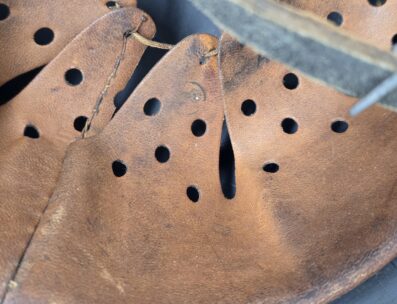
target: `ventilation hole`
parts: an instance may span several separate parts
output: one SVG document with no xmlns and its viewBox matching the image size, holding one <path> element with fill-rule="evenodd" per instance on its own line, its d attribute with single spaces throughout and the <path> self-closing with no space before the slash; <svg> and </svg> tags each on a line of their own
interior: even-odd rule
<svg viewBox="0 0 397 304">
<path fill-rule="evenodd" d="M 74 129 L 77 131 L 82 132 L 87 122 L 88 118 L 85 116 L 78 116 L 74 121 Z"/>
<path fill-rule="evenodd" d="M 161 103 L 158 99 L 154 98 L 152 98 L 145 103 L 144 108 L 144 113 L 148 116 L 153 116 L 159 113 L 161 107 Z"/>
<path fill-rule="evenodd" d="M 24 130 L 23 136 L 28 137 L 34 139 L 38 139 L 40 136 L 38 131 L 36 127 L 32 125 L 27 125 Z"/>
<path fill-rule="evenodd" d="M 242 103 L 241 110 L 245 116 L 251 116 L 255 114 L 256 110 L 256 103 L 252 100 L 247 100 Z"/>
<path fill-rule="evenodd" d="M 83 74 L 82 73 L 79 69 L 73 68 L 71 69 L 69 69 L 65 74 L 65 79 L 68 84 L 74 86 L 78 85 L 82 82 L 83 78 Z"/>
<path fill-rule="evenodd" d="M 348 122 L 339 120 L 334 122 L 331 125 L 331 129 L 336 133 L 343 133 L 347 131 L 349 127 Z"/>
<path fill-rule="evenodd" d="M 189 186 L 186 191 L 186 193 L 188 197 L 193 203 L 197 203 L 198 202 L 200 198 L 200 194 L 198 188 L 194 186 Z"/>
<path fill-rule="evenodd" d="M 4 104 L 11 100 L 17 95 L 35 78 L 38 73 L 42 70 L 43 66 L 37 68 L 20 75 L 10 80 L 4 84 L 0 87 L 0 105 Z"/>
<path fill-rule="evenodd" d="M 281 124 L 282 127 L 284 132 L 288 134 L 293 134 L 297 132 L 299 127 L 297 122 L 293 119 L 291 118 L 287 118 L 283 120 Z"/>
<path fill-rule="evenodd" d="M 283 79 L 283 83 L 286 89 L 293 90 L 297 88 L 299 84 L 299 80 L 297 76 L 296 75 L 292 73 L 289 73 L 285 75 Z"/>
<path fill-rule="evenodd" d="M 338 12 L 331 12 L 327 17 L 328 20 L 334 24 L 338 26 L 341 26 L 343 22 L 343 16 Z"/>
<path fill-rule="evenodd" d="M 170 156 L 170 152 L 168 148 L 164 146 L 158 146 L 155 152 L 155 156 L 158 162 L 162 163 L 166 163 L 169 160 Z"/>
<path fill-rule="evenodd" d="M 10 14 L 10 10 L 8 6 L 6 4 L 0 3 L 0 21 L 3 20 L 7 19 Z"/>
<path fill-rule="evenodd" d="M 384 5 L 386 2 L 386 0 L 368 0 L 369 4 L 371 4 L 373 6 L 378 7 Z"/>
<path fill-rule="evenodd" d="M 223 194 L 226 199 L 232 199 L 235 197 L 236 191 L 235 162 L 234 153 L 231 142 L 226 122 L 224 119 L 222 130 L 221 141 L 220 153 L 219 158 L 219 175 Z"/>
<path fill-rule="evenodd" d="M 279 165 L 276 163 L 268 163 L 263 166 L 263 170 L 268 173 L 275 173 L 279 171 Z"/>
<path fill-rule="evenodd" d="M 116 177 L 121 177 L 125 175 L 127 171 L 127 167 L 121 160 L 117 160 L 112 163 L 112 168 L 113 172 Z"/>
<path fill-rule="evenodd" d="M 50 44 L 53 41 L 54 37 L 54 32 L 49 28 L 40 28 L 34 35 L 34 40 L 38 45 L 42 45 L 42 46 Z"/>
<path fill-rule="evenodd" d="M 191 128 L 192 133 L 197 137 L 203 136 L 205 134 L 206 130 L 206 124 L 203 120 L 199 119 L 193 122 Z"/>
<path fill-rule="evenodd" d="M 109 9 L 114 9 L 118 7 L 118 5 L 116 1 L 108 1 L 107 0 L 106 5 Z"/>
</svg>

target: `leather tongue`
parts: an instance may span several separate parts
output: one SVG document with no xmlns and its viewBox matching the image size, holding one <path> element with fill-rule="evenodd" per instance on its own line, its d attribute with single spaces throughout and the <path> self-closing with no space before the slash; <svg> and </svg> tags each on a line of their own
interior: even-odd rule
<svg viewBox="0 0 397 304">
<path fill-rule="evenodd" d="M 279 301 L 286 302 L 288 298 L 293 303 L 325 303 L 350 290 L 379 270 L 397 255 L 397 192 L 396 181 L 397 163 L 396 150 L 397 114 L 375 106 L 353 119 L 346 114 L 356 101 L 321 85 L 315 83 L 275 62 L 266 60 L 226 35 L 222 38 L 220 57 L 228 125 L 237 163 L 248 170 L 247 175 L 258 177 L 247 185 L 245 180 L 237 180 L 237 191 L 245 186 L 262 188 L 263 205 L 271 212 L 274 225 L 281 231 L 281 237 L 302 267 L 298 288 L 289 290 Z M 365 41 L 385 50 L 390 50 L 397 25 L 396 11 L 392 9 L 393 1 L 379 1 L 376 5 L 370 1 L 337 1 L 283 0 L 299 8 L 309 10 L 351 32 Z M 275 269 L 284 268 L 283 255 L 279 261 L 273 261 Z M 277 288 L 281 289 L 295 278 L 290 278 Z M 269 289 L 263 298 L 267 301 L 271 293 Z"/>
<path fill-rule="evenodd" d="M 213 233 L 228 237 L 228 228 L 216 225 L 216 216 L 222 216 L 216 209 L 226 208 L 231 204 L 223 199 L 218 172 L 219 147 L 223 120 L 223 109 L 216 56 L 204 59 L 204 55 L 217 47 L 217 39 L 207 35 L 196 35 L 187 38 L 174 47 L 153 69 L 101 134 L 72 145 L 64 164 L 63 173 L 44 218 L 38 229 L 16 278 L 17 287 L 11 290 L 5 301 L 21 303 L 28 300 L 42 302 L 132 303 L 139 302 L 183 302 L 195 299 L 206 301 L 221 299 L 231 287 L 229 281 L 223 282 L 225 275 L 224 264 L 213 248 Z"/>
<path fill-rule="evenodd" d="M 115 107 L 113 101 L 115 95 L 124 88 L 146 47 L 132 39 L 125 40 L 124 32 L 136 28 L 142 21 L 143 12 L 135 8 L 126 8 L 112 12 L 101 18 L 78 36 L 44 69 L 26 89 L 13 100 L 0 107 L 0 151 L 0 202 L 1 207 L 0 218 L 2 225 L 0 232 L 0 294 L 4 293 L 8 283 L 15 275 L 16 270 L 42 214 L 45 210 L 50 196 L 56 184 L 61 168 L 67 146 L 72 142 L 81 137 L 81 131 L 87 119 L 91 114 L 98 98 L 102 93 L 121 53 L 124 42 L 126 43 L 121 62 L 105 96 L 100 110 L 103 124 L 105 113 L 110 119 Z M 146 16 L 146 20 L 141 26 L 139 30 L 142 35 L 151 38 L 155 30 L 153 22 Z M 92 132 L 98 131 L 104 126 L 98 123 Z"/>
<path fill-rule="evenodd" d="M 0 21 L 0 86 L 21 74 L 23 74 L 46 64 L 50 61 L 77 35 L 83 30 L 98 19 L 117 8 L 110 5 L 116 1 L 96 0 L 70 0 L 66 1 L 40 0 L 17 0 L 7 1 L 2 1 L 0 9 L 2 18 Z M 122 7 L 136 6 L 136 0 L 124 0 L 119 2 Z"/>
<path fill-rule="evenodd" d="M 390 261 L 397 253 L 395 238 L 397 230 L 397 199 L 396 176 L 397 165 L 396 150 L 397 114 L 375 106 L 355 119 L 348 117 L 348 110 L 356 101 L 324 86 L 316 84 L 276 63 L 260 56 L 225 34 L 221 39 L 220 66 L 224 76 L 222 80 L 227 120 L 235 155 L 237 195 L 246 192 L 256 193 L 256 200 L 261 205 L 258 216 L 268 215 L 262 227 L 270 225 L 277 233 L 282 245 L 293 256 L 295 268 L 291 269 L 294 275 L 266 289 L 267 284 L 262 286 L 263 294 L 257 300 L 279 303 L 326 303 L 354 287 Z M 279 255 L 271 260 L 262 260 L 267 274 L 286 271 L 290 257 L 280 250 Z"/>
</svg>

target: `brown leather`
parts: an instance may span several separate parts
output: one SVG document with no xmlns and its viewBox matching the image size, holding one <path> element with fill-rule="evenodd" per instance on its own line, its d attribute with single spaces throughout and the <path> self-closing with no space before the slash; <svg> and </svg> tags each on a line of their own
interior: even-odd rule
<svg viewBox="0 0 397 304">
<path fill-rule="evenodd" d="M 264 60 L 226 36 L 221 41 L 221 63 L 228 122 L 236 157 L 237 194 L 233 200 L 225 200 L 220 189 L 218 171 L 218 153 L 222 121 L 222 113 L 214 57 L 200 67 L 198 54 L 215 47 L 215 42 L 202 36 L 185 40 L 156 67 L 128 101 L 126 105 L 105 130 L 96 137 L 73 144 L 64 165 L 64 173 L 52 198 L 50 206 L 38 230 L 16 279 L 16 288 L 9 293 L 6 303 L 42 302 L 123 303 L 213 302 L 236 303 L 258 302 L 323 303 L 337 296 L 362 280 L 394 256 L 397 249 L 393 241 L 396 230 L 395 219 L 397 215 L 395 181 L 396 160 L 393 153 L 397 146 L 394 136 L 397 127 L 396 114 L 377 108 L 350 122 L 350 127 L 345 134 L 332 133 L 330 126 L 334 119 L 342 117 L 353 100 L 302 79 L 297 91 L 286 91 L 281 80 L 285 72 L 280 65 Z M 160 112 L 155 116 L 146 117 L 143 111 L 146 100 L 156 97 L 163 103 Z M 286 117 L 294 117 L 301 126 L 296 134 L 284 134 L 279 123 Z M 171 151 L 170 160 L 163 165 L 156 161 L 154 153 L 158 145 L 166 145 Z M 257 102 L 257 112 L 248 118 L 241 113 L 241 102 L 250 97 Z M 195 137 L 190 130 L 192 122 L 197 119 L 206 120 L 207 130 L 203 137 Z M 124 177 L 115 177 L 111 166 L 114 160 L 122 160 L 129 169 Z M 194 205 L 186 196 L 186 188 L 191 185 L 199 187 L 200 201 Z M 280 171 L 275 174 L 263 172 L 262 167 L 268 160 L 280 164 Z M 318 93 L 329 102 L 323 103 Z"/>
<path fill-rule="evenodd" d="M 63 172 L 46 213 L 38 228 L 4 303 L 321 303 L 325 303 L 350 289 L 369 276 L 396 255 L 397 210 L 396 151 L 397 114 L 375 107 L 353 120 L 345 115 L 355 100 L 299 76 L 299 86 L 292 91 L 283 87 L 283 77 L 288 71 L 280 65 L 262 58 L 225 35 L 222 39 L 219 59 L 227 119 L 236 160 L 237 195 L 231 200 L 225 199 L 220 188 L 218 168 L 219 147 L 223 118 L 223 107 L 216 60 L 213 56 L 200 65 L 203 54 L 216 47 L 216 40 L 207 36 L 194 36 L 183 41 L 160 62 L 137 89 L 111 123 L 97 136 L 72 144 L 64 164 Z M 158 115 L 146 116 L 144 112 L 146 102 L 156 96 L 162 104 Z M 169 161 L 161 164 L 155 159 L 155 149 L 163 144 L 172 152 Z M 295 134 L 284 133 L 281 123 L 286 118 L 293 118 L 300 126 Z M 191 124 L 198 119 L 206 121 L 206 132 L 199 138 L 191 133 Z M 112 170 L 112 163 L 120 159 L 129 169 L 123 177 L 116 177 Z M 256 103 L 256 112 L 249 117 L 242 113 L 242 103 L 249 98 Z M 332 132 L 331 126 L 335 120 L 346 121 L 350 125 L 345 133 Z M 196 204 L 187 198 L 186 188 L 192 185 L 199 189 L 200 199 Z M 267 173 L 261 168 L 268 163 L 279 164 L 279 172 Z M 386 21 L 370 15 L 372 23 Z"/>
<path fill-rule="evenodd" d="M 226 103 L 226 114 L 236 159 L 237 204 L 244 202 L 246 208 L 245 213 L 252 213 L 250 222 L 257 222 L 258 227 L 254 234 L 266 233 L 260 243 L 265 243 L 266 250 L 262 256 L 251 256 L 252 263 L 256 263 L 264 269 L 266 281 L 258 289 L 256 299 L 270 302 L 307 303 L 326 303 L 357 285 L 396 256 L 397 208 L 396 151 L 397 114 L 377 106 L 354 119 L 348 117 L 348 109 L 357 101 L 333 90 L 313 83 L 299 76 L 299 85 L 294 91 L 283 87 L 283 76 L 290 72 L 280 64 L 263 59 L 228 36 L 222 38 L 221 66 L 223 73 L 224 99 Z M 285 134 L 281 123 L 287 118 L 293 118 L 299 125 L 295 134 Z M 246 100 L 253 100 L 256 104 L 256 112 L 249 117 L 242 113 L 242 103 Z M 339 120 L 348 122 L 350 128 L 344 133 L 333 132 L 331 128 L 332 123 Z M 269 286 L 268 278 L 285 271 L 286 276 L 273 287 Z M 263 166 L 270 163 L 279 165 L 279 171 L 275 173 L 264 172 Z M 254 196 L 254 200 L 246 201 L 248 193 Z M 267 255 L 269 250 L 277 253 L 277 257 Z M 270 240 L 277 240 L 278 244 L 269 244 Z M 260 290 L 264 293 L 261 299 Z"/>
<path fill-rule="evenodd" d="M 223 298 L 231 288 L 228 280 L 224 280 L 223 263 L 218 263 L 216 237 L 224 238 L 229 233 L 216 218 L 234 204 L 223 200 L 219 185 L 218 168 L 218 156 L 223 114 L 223 109 L 216 57 L 211 57 L 205 64 L 199 65 L 202 56 L 216 47 L 217 39 L 206 35 L 198 35 L 184 39 L 157 64 L 102 133 L 94 137 L 71 145 L 62 175 L 45 216 L 37 231 L 17 276 L 17 287 L 9 292 L 5 302 L 74 303 L 135 303 L 150 302 L 154 303 L 196 301 L 214 302 Z M 145 116 L 144 104 L 154 96 L 162 102 L 160 112 L 154 116 Z M 172 151 L 168 163 L 159 163 L 155 157 L 155 149 L 161 145 L 165 145 Z M 204 119 L 207 125 L 206 133 L 200 138 L 192 135 L 191 126 L 196 119 Z M 200 188 L 201 198 L 199 203 L 194 204 L 186 197 L 186 187 L 196 185 Z M 112 172 L 112 162 L 120 159 L 128 166 L 128 172 L 122 177 L 116 177 Z"/>
<path fill-rule="evenodd" d="M 134 7 L 112 11 L 99 19 L 73 40 L 33 81 L 20 95 L 0 108 L 0 130 L 2 130 L 0 140 L 0 203 L 1 207 L 0 218 L 2 225 L 0 232 L 0 294 L 3 295 L 9 281 L 13 276 L 42 214 L 45 210 L 60 171 L 67 146 L 82 135 L 74 129 L 75 119 L 80 116 L 89 117 L 114 68 L 118 57 L 121 52 L 126 31 L 137 28 L 144 13 Z M 109 121 L 115 109 L 113 100 L 116 94 L 124 88 L 146 47 L 134 40 L 128 38 L 124 56 L 104 100 L 100 112 L 103 124 L 106 116 Z M 79 69 L 83 75 L 82 83 L 72 86 L 65 81 L 66 72 L 72 68 Z M 155 28 L 151 18 L 147 18 L 138 31 L 143 35 L 150 38 L 154 35 Z M 24 136 L 25 126 L 34 126 L 41 136 L 36 139 Z M 92 133 L 98 132 L 104 126 L 100 122 L 90 129 Z"/>
<path fill-rule="evenodd" d="M 66 1 L 56 0 L 49 0 L 45 1 L 41 0 L 1 0 L 1 3 L 8 6 L 9 13 L 8 17 L 0 21 L 0 85 L 21 74 L 29 71 L 35 68 L 46 64 L 56 56 L 75 36 L 97 19 L 111 11 L 106 5 L 107 0 L 70 0 Z M 50 44 L 46 45 L 41 45 L 35 42 L 34 37 L 36 32 L 42 28 L 50 28 L 53 32 L 54 38 Z M 118 1 L 121 6 L 136 6 L 136 0 L 124 0 Z"/>
<path fill-rule="evenodd" d="M 331 12 L 339 12 L 343 17 L 343 22 L 341 26 L 344 29 L 352 32 L 354 36 L 385 50 L 391 50 L 392 38 L 397 34 L 396 30 L 397 24 L 397 11 L 395 8 L 397 4 L 396 0 L 379 1 L 343 0 L 338 1 L 334 0 L 324 0 L 320 1 L 306 0 L 281 0 L 281 1 L 292 5 L 298 8 L 308 10 L 315 13 L 321 17 L 326 18 Z M 380 3 L 384 2 L 384 4 L 379 6 L 373 6 L 369 2 Z"/>
</svg>

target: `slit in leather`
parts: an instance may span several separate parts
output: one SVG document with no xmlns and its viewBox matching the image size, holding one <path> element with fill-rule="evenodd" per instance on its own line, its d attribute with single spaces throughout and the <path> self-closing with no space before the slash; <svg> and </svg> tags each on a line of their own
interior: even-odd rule
<svg viewBox="0 0 397 304">
<path fill-rule="evenodd" d="M 228 199 L 232 199 L 235 197 L 236 191 L 235 163 L 234 153 L 230 138 L 226 121 L 225 119 L 222 128 L 221 142 L 219 160 L 219 173 L 222 190 L 224 197 Z"/>
</svg>

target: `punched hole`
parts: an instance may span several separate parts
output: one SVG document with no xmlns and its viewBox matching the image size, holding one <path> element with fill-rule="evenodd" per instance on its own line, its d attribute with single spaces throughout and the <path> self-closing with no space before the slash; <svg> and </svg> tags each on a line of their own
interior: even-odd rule
<svg viewBox="0 0 397 304">
<path fill-rule="evenodd" d="M 7 19 L 10 14 L 10 10 L 8 6 L 6 4 L 2 3 L 0 3 L 0 21 Z"/>
<path fill-rule="evenodd" d="M 263 171 L 267 172 L 268 173 L 277 173 L 279 170 L 279 165 L 276 163 L 266 163 L 263 167 Z"/>
<path fill-rule="evenodd" d="M 338 133 L 343 133 L 347 131 L 349 127 L 349 125 L 346 121 L 338 120 L 331 124 L 331 128 L 333 132 Z"/>
<path fill-rule="evenodd" d="M 289 73 L 285 75 L 283 79 L 283 83 L 284 87 L 290 90 L 293 90 L 297 88 L 299 84 L 299 80 L 297 76 L 293 73 Z"/>
<path fill-rule="evenodd" d="M 197 203 L 198 202 L 200 198 L 200 194 L 198 188 L 194 186 L 189 186 L 186 191 L 187 196 L 193 203 Z"/>
<path fill-rule="evenodd" d="M 206 131 L 206 124 L 203 120 L 199 119 L 193 122 L 191 128 L 192 133 L 197 137 L 200 137 L 204 135 Z"/>
<path fill-rule="evenodd" d="M 288 134 L 293 134 L 297 132 L 299 127 L 297 122 L 294 119 L 290 118 L 286 118 L 282 121 L 281 125 L 283 129 L 284 132 Z"/>
<path fill-rule="evenodd" d="M 373 6 L 378 7 L 384 5 L 386 2 L 386 0 L 368 0 L 369 4 Z"/>
<path fill-rule="evenodd" d="M 337 26 L 341 26 L 343 22 L 343 16 L 338 12 L 335 11 L 328 14 L 327 19 L 331 22 Z"/>
<path fill-rule="evenodd" d="M 34 125 L 33 125 L 30 124 L 25 127 L 23 135 L 26 137 L 28 137 L 33 139 L 37 139 L 41 136 L 40 135 L 37 129 Z"/>
<path fill-rule="evenodd" d="M 88 118 L 85 116 L 78 116 L 74 121 L 74 129 L 79 132 L 82 132 L 87 122 Z"/>
<path fill-rule="evenodd" d="M 127 166 L 121 160 L 117 160 L 112 163 L 112 168 L 113 172 L 116 177 L 121 177 L 125 175 L 127 171 Z"/>
<path fill-rule="evenodd" d="M 158 162 L 162 163 L 166 163 L 169 159 L 170 157 L 170 153 L 169 149 L 165 146 L 160 146 L 156 148 L 155 152 L 155 156 Z"/>
<path fill-rule="evenodd" d="M 107 0 L 106 5 L 109 9 L 113 9 L 118 8 L 119 5 L 118 4 L 116 1 L 108 1 Z"/>
<path fill-rule="evenodd" d="M 42 46 L 50 44 L 53 41 L 54 37 L 54 32 L 49 28 L 42 28 L 38 30 L 37 30 L 34 35 L 34 40 L 37 44 Z"/>
<path fill-rule="evenodd" d="M 148 116 L 153 116 L 158 114 L 161 108 L 161 102 L 156 98 L 152 98 L 145 103 L 144 108 L 144 113 Z"/>
<path fill-rule="evenodd" d="M 242 103 L 241 108 L 242 113 L 246 116 L 251 116 L 255 114 L 256 110 L 256 103 L 252 100 L 248 99 L 250 100 L 246 100 Z"/>
<path fill-rule="evenodd" d="M 66 82 L 70 85 L 75 86 L 79 85 L 83 80 L 83 76 L 82 72 L 79 69 L 75 68 L 71 68 L 73 69 L 69 69 L 65 74 L 65 78 Z"/>
</svg>

